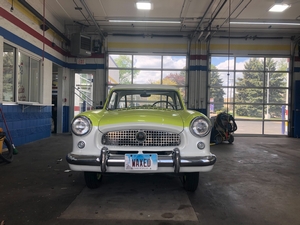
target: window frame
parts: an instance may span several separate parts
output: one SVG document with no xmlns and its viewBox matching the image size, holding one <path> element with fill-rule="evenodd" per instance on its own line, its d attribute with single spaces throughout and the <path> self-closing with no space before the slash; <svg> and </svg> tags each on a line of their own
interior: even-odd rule
<svg viewBox="0 0 300 225">
<path fill-rule="evenodd" d="M 107 94 L 109 90 L 109 88 L 114 86 L 118 84 L 126 84 L 124 83 L 110 83 L 109 81 L 111 72 L 125 70 L 130 71 L 130 82 L 127 84 L 134 84 L 134 72 L 137 71 L 144 71 L 160 73 L 160 84 L 163 84 L 164 74 L 166 72 L 184 72 L 185 74 L 185 84 L 183 85 L 172 85 L 177 87 L 180 91 L 180 92 L 184 91 L 184 96 L 181 97 L 186 105 L 188 97 L 187 95 L 188 93 L 188 55 L 183 53 L 181 54 L 168 53 L 160 54 L 138 53 L 132 53 L 112 52 L 108 52 L 106 60 L 106 84 Z M 156 67 L 135 67 L 134 64 L 134 58 L 135 56 L 154 57 L 160 57 L 160 68 Z M 164 61 L 165 57 L 169 57 L 167 56 L 176 57 L 185 57 L 185 66 L 181 69 L 168 67 L 164 66 Z M 113 62 L 114 65 L 110 65 L 110 59 L 112 55 L 127 56 L 130 58 L 131 62 L 131 66 L 120 67 L 120 68 Z"/>
<path fill-rule="evenodd" d="M 267 91 L 275 91 L 277 90 L 286 91 L 282 96 L 289 96 L 291 93 L 289 80 L 291 76 L 290 61 L 290 56 L 285 55 L 279 56 L 266 55 L 258 57 L 244 56 L 237 55 L 228 57 L 216 54 L 211 54 L 209 60 L 209 66 L 208 75 L 209 79 L 208 84 L 207 106 L 209 115 L 214 116 L 211 112 L 212 110 L 217 113 L 212 105 L 219 104 L 223 104 L 223 108 L 227 108 L 227 111 L 234 116 L 236 121 L 243 121 L 245 122 L 250 121 L 246 118 L 236 117 L 236 106 L 249 106 L 262 107 L 262 116 L 255 119 L 251 118 L 251 121 L 256 122 L 261 122 L 261 134 L 264 135 L 274 134 L 266 132 L 266 127 L 269 123 L 276 122 L 280 122 L 283 124 L 288 124 L 289 118 L 288 118 L 282 114 L 281 118 L 272 118 L 270 113 L 268 112 L 267 108 L 276 107 L 281 107 L 289 111 L 291 108 L 291 104 L 287 98 L 282 102 L 271 102 L 267 100 Z M 255 102 L 251 103 L 247 102 L 237 102 L 236 93 L 238 89 L 245 89 L 249 90 L 253 89 L 257 90 L 261 90 L 263 96 L 260 103 Z M 246 73 L 244 72 L 255 73 L 263 73 L 262 85 L 254 86 L 249 86 L 237 85 L 238 80 L 236 75 Z M 261 59 L 263 64 L 263 69 L 255 70 L 237 69 L 237 65 L 240 61 L 239 59 L 247 59 L 247 63 L 251 59 Z M 268 86 L 267 81 L 267 73 L 274 74 L 278 73 L 286 74 L 286 86 Z M 269 71 L 266 67 L 266 63 L 268 59 L 282 60 L 286 59 L 287 70 L 277 70 L 277 68 Z M 213 88 L 221 88 L 225 93 L 223 97 L 225 102 L 214 102 L 210 92 Z M 223 84 L 221 86 L 215 85 L 211 85 L 211 75 L 215 72 L 219 73 L 219 77 L 227 73 L 227 80 L 223 80 Z M 218 69 L 216 65 L 213 64 L 213 58 L 224 58 L 224 61 L 228 63 L 227 68 Z M 285 132 L 277 135 L 287 135 L 289 127 Z M 222 60 L 214 59 L 218 62 L 223 62 Z M 229 62 L 228 59 L 233 60 L 233 62 Z M 235 133 L 239 134 L 239 129 Z M 213 65 L 217 68 L 212 68 Z M 280 65 L 279 63 L 274 65 Z M 252 134 L 251 132 L 246 134 Z"/>
<path fill-rule="evenodd" d="M 13 86 L 14 90 L 13 97 L 13 101 L 3 101 L 3 97 L 2 100 L 2 104 L 11 105 L 9 104 L 16 103 L 20 103 L 24 104 L 28 103 L 33 104 L 42 104 L 42 88 L 43 80 L 42 61 L 42 57 L 39 56 L 9 41 L 5 40 L 3 42 L 3 47 L 5 43 L 6 44 L 14 48 L 15 52 L 14 61 L 14 67 L 13 69 L 14 73 L 13 78 L 14 76 L 14 81 Z M 18 90 L 19 86 L 19 82 L 18 78 L 20 71 L 19 64 L 20 66 L 19 58 L 19 54 L 21 53 L 29 57 L 30 61 L 29 60 L 30 67 L 31 69 L 31 65 L 32 59 L 37 61 L 38 65 L 38 77 L 37 88 L 38 86 L 37 93 L 37 101 L 32 101 L 32 98 L 28 99 L 28 98 L 24 101 L 19 100 L 19 95 Z M 32 82 L 32 71 L 30 68 L 30 72 L 28 82 L 28 96 L 29 98 L 32 94 L 31 88 Z M 2 89 L 2 93 L 3 95 L 3 91 Z"/>
</svg>

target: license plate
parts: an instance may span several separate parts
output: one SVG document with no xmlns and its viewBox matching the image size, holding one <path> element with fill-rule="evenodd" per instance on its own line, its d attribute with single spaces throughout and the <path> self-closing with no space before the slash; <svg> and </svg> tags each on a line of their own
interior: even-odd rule
<svg viewBox="0 0 300 225">
<path fill-rule="evenodd" d="M 157 170 L 157 164 L 158 159 L 157 154 L 125 154 L 125 170 Z"/>
</svg>

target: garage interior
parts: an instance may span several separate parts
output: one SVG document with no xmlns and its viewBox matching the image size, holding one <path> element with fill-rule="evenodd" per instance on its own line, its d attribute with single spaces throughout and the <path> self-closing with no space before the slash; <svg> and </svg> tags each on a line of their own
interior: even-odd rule
<svg viewBox="0 0 300 225">
<path fill-rule="evenodd" d="M 0 161 L 2 191 L 0 221 L 8 224 L 210 224 L 300 224 L 299 184 L 300 88 L 300 1 L 284 0 L 140 0 L 0 0 L 0 48 L 4 54 L 0 54 L 0 80 L 0 105 L 6 121 L 0 119 L 0 126 L 4 128 L 6 122 L 18 152 L 11 164 Z M 212 172 L 200 174 L 200 185 L 195 193 L 186 192 L 181 186 L 179 178 L 171 175 L 117 175 L 107 176 L 98 190 L 87 190 L 82 174 L 69 171 L 65 156 L 72 147 L 70 124 L 73 117 L 79 113 L 103 105 L 109 89 L 116 84 L 140 84 L 170 84 L 179 87 L 188 108 L 201 112 L 211 118 L 224 111 L 234 116 L 237 126 L 234 143 L 225 142 L 211 146 L 211 150 L 217 157 L 217 162 Z M 269 10 L 276 4 L 286 7 L 283 12 Z M 149 3 L 149 9 L 137 9 L 137 2 Z"/>
</svg>

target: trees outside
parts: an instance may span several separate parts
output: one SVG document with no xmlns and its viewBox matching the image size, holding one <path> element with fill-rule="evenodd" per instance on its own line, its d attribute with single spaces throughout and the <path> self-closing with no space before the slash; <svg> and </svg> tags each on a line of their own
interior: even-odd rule
<svg viewBox="0 0 300 225">
<path fill-rule="evenodd" d="M 171 72 L 161 80 L 163 81 L 161 83 L 160 80 L 152 81 L 151 80 L 151 84 L 160 84 L 176 86 L 181 86 L 185 87 L 186 85 L 186 76 L 184 71 L 180 71 L 182 72 L 176 72 L 178 73 Z M 185 94 L 184 90 L 186 89 L 179 89 L 180 93 L 183 99 L 185 99 Z"/>
<path fill-rule="evenodd" d="M 287 87 L 287 73 L 279 72 L 267 72 L 266 77 L 265 76 L 267 87 L 271 87 L 270 88 L 266 93 L 266 98 L 267 102 L 265 103 L 271 103 L 271 104 L 275 103 L 283 104 L 281 103 L 286 102 L 286 98 L 287 90 L 285 89 L 280 89 L 280 87 Z M 270 58 L 266 58 L 266 66 L 268 69 L 268 71 L 275 71 L 273 70 L 282 71 L 287 71 L 287 63 L 282 59 L 283 60 L 277 62 Z M 282 105 L 271 105 L 266 107 L 268 107 L 268 113 L 269 113 L 271 117 L 280 117 L 281 119 L 282 111 Z"/>
<path fill-rule="evenodd" d="M 264 64 L 259 59 L 255 58 L 251 58 L 249 61 L 245 63 L 244 68 L 246 71 L 243 72 L 243 78 L 237 78 L 236 86 L 242 86 L 242 88 L 236 88 L 236 102 L 241 103 L 248 103 L 246 104 L 253 103 L 260 104 L 260 106 L 256 105 L 236 105 L 236 114 L 240 116 L 255 117 L 262 117 L 262 113 L 263 109 L 262 107 L 263 99 L 263 89 L 262 89 L 264 82 L 264 74 L 263 72 L 264 68 Z M 254 71 L 262 71 L 260 72 L 252 72 Z"/>
<path fill-rule="evenodd" d="M 286 90 L 275 87 L 286 87 L 286 73 L 276 72 L 276 71 L 286 71 L 287 67 L 286 63 L 282 61 L 278 62 L 271 58 L 266 58 L 266 68 L 264 73 L 264 60 L 256 58 L 251 58 L 244 66 L 245 71 L 243 73 L 243 77 L 237 78 L 236 87 L 236 102 L 240 104 L 236 104 L 236 114 L 240 116 L 255 117 L 262 117 L 263 111 L 263 100 L 267 105 L 268 113 L 274 117 L 281 116 L 281 105 L 276 105 L 276 103 L 280 103 L 284 102 Z M 243 105 L 243 102 L 247 104 L 252 103 L 252 105 Z M 266 92 L 263 88 L 265 84 Z"/>
<path fill-rule="evenodd" d="M 212 70 L 210 76 L 210 98 L 213 99 L 213 103 L 210 104 L 214 104 L 214 111 L 218 111 L 223 109 L 224 105 L 224 97 L 225 93 L 222 87 L 223 80 L 220 77 L 220 75 L 218 71 L 217 70 L 216 66 L 212 65 L 211 64 L 211 68 Z"/>
<path fill-rule="evenodd" d="M 163 78 L 162 83 L 165 84 L 180 86 L 185 86 L 186 84 L 186 77 L 185 72 L 181 71 L 180 73 L 174 73 L 172 72 Z"/>
<path fill-rule="evenodd" d="M 132 66 L 132 60 L 129 56 L 125 55 L 119 55 L 118 57 L 114 59 L 114 61 L 116 64 L 119 69 L 120 67 L 119 74 L 119 83 L 122 84 L 130 84 L 132 83 L 132 79 L 139 73 L 139 70 L 133 70 L 133 75 L 131 70 Z M 127 68 L 129 69 L 124 69 Z"/>
</svg>

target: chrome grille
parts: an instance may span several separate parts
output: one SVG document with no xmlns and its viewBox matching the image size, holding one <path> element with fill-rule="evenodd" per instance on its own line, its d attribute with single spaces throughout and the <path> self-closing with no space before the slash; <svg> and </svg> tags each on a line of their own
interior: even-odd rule
<svg viewBox="0 0 300 225">
<path fill-rule="evenodd" d="M 141 130 L 123 130 L 119 131 L 113 131 L 105 133 L 102 138 L 102 144 L 104 145 L 127 146 L 144 146 L 159 147 L 176 146 L 180 145 L 180 135 L 175 133 L 172 133 L 164 131 Z M 144 140 L 138 140 L 137 136 L 140 133 L 146 134 Z"/>
</svg>

